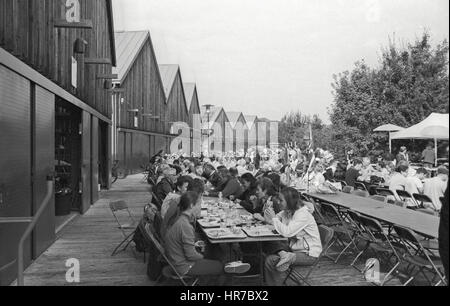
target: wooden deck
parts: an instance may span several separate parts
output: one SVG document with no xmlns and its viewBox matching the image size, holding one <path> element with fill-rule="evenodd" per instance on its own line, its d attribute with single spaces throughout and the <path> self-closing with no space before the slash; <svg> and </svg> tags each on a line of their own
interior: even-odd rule
<svg viewBox="0 0 450 306">
<path fill-rule="evenodd" d="M 112 190 L 103 193 L 100 200 L 84 215 L 76 218 L 60 232 L 57 241 L 37 260 L 28 268 L 25 274 L 25 284 L 29 286 L 57 286 L 74 285 L 67 283 L 65 277 L 67 269 L 65 264 L 68 259 L 75 258 L 80 261 L 80 283 L 75 285 L 86 286 L 148 286 L 157 285 L 148 280 L 142 254 L 135 254 L 133 247 L 113 257 L 110 256 L 113 250 L 123 237 L 121 233 L 117 228 L 115 220 L 108 206 L 109 201 L 122 199 L 127 201 L 136 219 L 140 218 L 148 201 L 148 185 L 142 182 L 142 175 L 137 175 L 115 183 Z M 358 271 L 348 266 L 349 259 L 344 259 L 341 264 L 336 265 L 330 261 L 325 260 L 313 274 L 311 279 L 312 285 L 333 286 L 370 286 Z M 397 282 L 393 282 L 389 285 L 399 284 Z"/>
</svg>

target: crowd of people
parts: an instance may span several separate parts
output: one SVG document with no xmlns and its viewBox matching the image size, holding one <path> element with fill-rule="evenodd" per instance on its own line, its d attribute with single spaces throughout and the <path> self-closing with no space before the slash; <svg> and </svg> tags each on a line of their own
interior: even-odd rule
<svg viewBox="0 0 450 306">
<path fill-rule="evenodd" d="M 152 159 L 149 169 L 149 182 L 152 186 L 153 204 L 160 210 L 162 219 L 159 233 L 167 253 L 180 275 L 205 276 L 247 273 L 255 264 L 244 255 L 256 246 L 242 245 L 238 247 L 241 261 L 227 263 L 230 258 L 223 258 L 224 250 L 204 249 L 196 233 L 195 220 L 201 217 L 201 209 L 203 197 L 213 197 L 224 198 L 236 202 L 253 215 L 254 219 L 274 227 L 277 232 L 289 240 L 285 243 L 265 243 L 264 251 L 268 256 L 265 265 L 266 282 L 270 285 L 281 285 L 283 274 L 293 265 L 311 265 L 321 252 L 322 248 L 317 224 L 313 216 L 315 206 L 302 199 L 298 189 L 309 190 L 313 192 L 328 188 L 339 188 L 340 181 L 349 186 L 354 186 L 358 182 L 388 186 L 392 191 L 401 190 L 428 195 L 432 200 L 432 205 L 428 208 L 438 212 L 441 207 L 440 199 L 447 189 L 448 169 L 441 166 L 433 178 L 429 178 L 430 174 L 424 167 L 414 169 L 406 159 L 394 160 L 379 160 L 375 163 L 368 157 L 358 158 L 349 153 L 347 161 L 336 160 L 328 151 L 320 150 L 303 152 L 293 148 L 289 150 L 272 150 L 266 149 L 262 152 L 256 151 L 247 156 L 237 156 L 233 155 L 208 158 L 202 155 L 198 157 L 185 157 L 181 155 L 165 155 L 162 151 Z"/>
</svg>

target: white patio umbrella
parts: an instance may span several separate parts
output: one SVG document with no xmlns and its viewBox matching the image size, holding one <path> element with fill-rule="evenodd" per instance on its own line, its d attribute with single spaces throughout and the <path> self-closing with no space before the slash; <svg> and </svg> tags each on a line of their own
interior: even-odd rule
<svg viewBox="0 0 450 306">
<path fill-rule="evenodd" d="M 400 139 L 433 139 L 435 144 L 435 154 L 436 166 L 437 164 L 437 150 L 438 140 L 449 140 L 449 114 L 443 114 L 433 113 L 427 118 L 423 121 L 409 128 L 399 132 L 395 133 L 392 137 L 393 140 Z"/>
<path fill-rule="evenodd" d="M 374 132 L 388 132 L 389 134 L 389 148 L 391 154 L 392 152 L 392 133 L 404 130 L 406 128 L 401 127 L 391 124 L 386 124 L 375 129 Z"/>
</svg>

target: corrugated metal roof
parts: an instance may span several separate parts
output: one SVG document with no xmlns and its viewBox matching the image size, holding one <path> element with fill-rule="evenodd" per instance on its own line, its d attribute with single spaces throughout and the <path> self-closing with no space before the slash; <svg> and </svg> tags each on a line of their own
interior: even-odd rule
<svg viewBox="0 0 450 306">
<path fill-rule="evenodd" d="M 192 101 L 193 101 L 194 93 L 196 88 L 196 84 L 194 83 L 184 83 L 183 88 L 184 86 L 185 95 L 187 102 L 188 109 L 190 110 Z"/>
<path fill-rule="evenodd" d="M 113 82 L 122 82 L 125 78 L 143 47 L 148 38 L 150 40 L 150 35 L 149 31 L 128 31 L 126 32 L 116 32 L 115 35 L 116 46 L 117 62 L 117 66 L 113 69 L 113 73 L 118 75 L 118 79 Z"/>
<path fill-rule="evenodd" d="M 226 114 L 233 129 L 235 128 L 238 122 L 238 121 L 241 117 L 241 115 L 243 116 L 242 112 L 226 112 Z M 244 116 L 244 120 L 245 122 L 245 118 Z"/>
<path fill-rule="evenodd" d="M 163 84 L 164 89 L 166 96 L 167 100 L 169 97 L 170 93 L 172 89 L 179 69 L 179 65 L 159 65 L 159 68 L 161 77 Z"/>
<path fill-rule="evenodd" d="M 248 129 L 252 129 L 255 124 L 256 120 L 257 120 L 257 116 L 249 115 L 244 115 L 244 117 L 247 123 Z"/>
</svg>

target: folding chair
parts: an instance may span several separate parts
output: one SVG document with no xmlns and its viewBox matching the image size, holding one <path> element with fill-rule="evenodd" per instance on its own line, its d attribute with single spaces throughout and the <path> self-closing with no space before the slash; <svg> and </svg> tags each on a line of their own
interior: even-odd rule
<svg viewBox="0 0 450 306">
<path fill-rule="evenodd" d="M 341 251 L 336 258 L 332 258 L 329 253 L 327 256 L 336 263 L 338 263 L 341 256 L 345 254 L 349 248 L 353 246 L 357 253 L 359 250 L 355 242 L 356 232 L 358 230 L 355 230 L 351 223 L 347 222 L 344 217 L 334 205 L 326 203 L 321 204 L 323 214 L 328 223 L 324 224 L 334 230 L 335 234 L 335 238 L 331 243 L 330 247 L 334 245 L 335 242 L 338 242 L 342 247 Z"/>
<path fill-rule="evenodd" d="M 412 196 L 418 205 L 419 208 L 425 208 L 425 204 L 429 204 L 426 206 L 430 206 L 436 208 L 433 203 L 431 199 L 427 196 L 422 194 L 413 194 Z"/>
<path fill-rule="evenodd" d="M 290 268 L 287 276 L 283 284 L 286 285 L 288 279 L 290 279 L 300 286 L 302 282 L 303 283 L 311 287 L 311 284 L 307 282 L 311 274 L 318 265 L 322 259 L 327 253 L 331 246 L 333 239 L 334 235 L 334 231 L 330 228 L 320 224 L 319 228 L 320 236 L 322 244 L 322 252 L 313 264 L 314 265 L 310 266 L 306 274 L 301 274 L 295 266 Z"/>
<path fill-rule="evenodd" d="M 403 286 L 408 286 L 416 277 L 420 272 L 431 285 L 438 286 L 441 284 L 447 285 L 447 281 L 444 275 L 444 268 L 440 258 L 431 251 L 425 248 L 418 239 L 414 232 L 407 228 L 396 225 L 394 225 L 394 229 L 402 245 L 401 251 L 403 251 L 403 254 L 401 258 L 402 261 L 407 264 L 406 271 L 407 275 L 409 278 Z M 434 274 L 433 279 L 430 280 L 425 272 L 427 272 Z M 437 277 L 439 281 L 433 285 Z"/>
<path fill-rule="evenodd" d="M 393 197 L 397 196 L 390 190 L 385 188 L 376 188 L 376 194 L 379 195 L 387 197 L 391 196 Z"/>
<path fill-rule="evenodd" d="M 350 194 L 355 190 L 354 187 L 350 186 L 346 186 L 343 188 L 343 192 L 346 193 Z"/>
<path fill-rule="evenodd" d="M 125 245 L 120 251 L 121 252 L 126 250 L 132 241 L 131 237 L 132 238 L 135 233 L 138 224 L 134 219 L 130 211 L 126 202 L 124 201 L 116 201 L 109 204 L 111 211 L 124 237 L 120 244 L 115 248 L 111 256 L 115 256 L 119 251 L 122 246 Z M 126 223 L 121 223 L 121 219 L 118 215 L 119 211 L 125 213 Z M 132 230 L 133 231 L 130 233 L 126 231 Z"/>
<path fill-rule="evenodd" d="M 355 189 L 358 190 L 369 192 L 367 188 L 364 183 L 359 182 L 355 182 Z"/>
<path fill-rule="evenodd" d="M 396 190 L 397 196 L 404 202 L 406 202 L 408 207 L 418 207 L 419 205 L 414 198 L 410 193 L 404 190 Z"/>
<path fill-rule="evenodd" d="M 354 260 L 351 265 L 356 268 L 355 265 L 359 258 L 368 251 L 371 250 L 380 261 L 384 261 L 388 266 L 393 266 L 385 276 L 381 282 L 381 287 L 390 280 L 389 278 L 396 270 L 401 263 L 401 259 L 388 236 L 385 232 L 383 227 L 379 221 L 375 219 L 360 215 L 359 214 L 358 218 L 364 233 L 361 237 L 366 243 L 365 247 L 360 252 Z M 395 265 L 392 265 L 391 260 L 392 258 L 396 259 Z M 366 272 L 364 269 L 362 273 Z"/>
<path fill-rule="evenodd" d="M 162 275 L 167 279 L 169 279 L 181 282 L 182 286 L 188 287 L 192 286 L 192 287 L 196 286 L 199 280 L 198 278 L 194 278 L 187 276 L 183 276 L 179 274 L 173 264 L 166 255 L 163 247 L 156 237 L 152 230 L 150 225 L 148 223 L 145 227 L 145 238 L 149 240 L 158 251 L 160 255 L 168 265 L 164 267 L 162 271 Z"/>
<path fill-rule="evenodd" d="M 362 191 L 364 190 L 356 189 L 358 190 L 355 190 L 351 193 L 354 195 L 361 197 L 367 198 L 371 195 L 366 191 Z"/>
<path fill-rule="evenodd" d="M 314 206 L 314 210 L 313 217 L 314 217 L 317 224 L 326 224 L 326 222 L 325 218 L 322 213 L 321 208 L 321 204 L 311 197 L 306 196 L 308 195 L 303 195 L 303 196 L 306 200 L 308 202 L 312 203 Z"/>
</svg>

